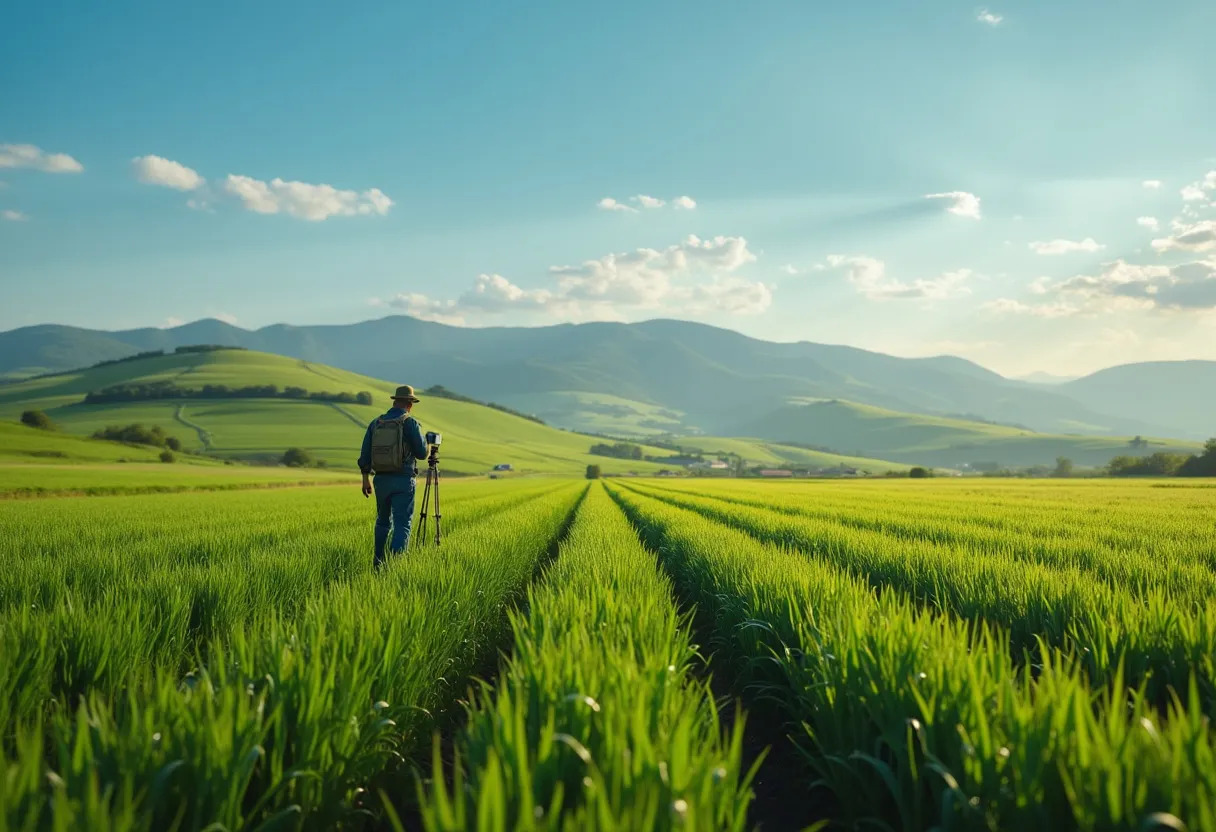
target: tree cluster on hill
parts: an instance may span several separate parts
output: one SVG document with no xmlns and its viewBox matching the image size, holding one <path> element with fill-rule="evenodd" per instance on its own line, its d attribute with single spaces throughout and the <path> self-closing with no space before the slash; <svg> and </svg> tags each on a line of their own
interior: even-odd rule
<svg viewBox="0 0 1216 832">
<path fill-rule="evenodd" d="M 433 385 L 422 391 L 423 395 L 480 405 L 484 406 L 543 425 L 546 424 L 544 420 L 532 414 L 528 414 L 495 402 L 484 402 L 469 396 L 452 391 L 441 385 Z"/>
<path fill-rule="evenodd" d="M 40 410 L 26 410 L 21 415 L 20 419 L 21 423 L 33 428 L 44 430 L 56 430 L 57 426 L 46 413 Z"/>
<path fill-rule="evenodd" d="M 308 450 L 297 447 L 290 447 L 284 453 L 280 460 L 281 464 L 290 467 L 309 467 L 315 464 L 315 460 L 312 454 Z"/>
<path fill-rule="evenodd" d="M 84 404 L 99 404 L 168 399 L 187 399 L 277 398 L 368 405 L 373 403 L 372 393 L 364 391 L 359 393 L 318 391 L 311 392 L 298 386 L 290 386 L 282 390 L 276 385 L 251 385 L 240 387 L 231 387 L 221 384 L 207 384 L 199 388 L 180 387 L 172 381 L 124 383 L 89 392 L 84 399 Z"/>
<path fill-rule="evenodd" d="M 86 369 L 93 369 L 150 358 L 163 356 L 166 352 L 162 349 L 139 352 L 122 358 L 103 360 L 95 363 Z"/>
<path fill-rule="evenodd" d="M 1137 457 L 1121 455 L 1112 459 L 1106 469 L 1111 476 L 1186 476 L 1207 477 L 1216 476 L 1216 438 L 1208 439 L 1201 454 L 1190 455 L 1175 453 L 1159 452 L 1143 457 Z"/>
<path fill-rule="evenodd" d="M 599 443 L 591 445 L 589 454 L 622 459 L 637 460 L 643 460 L 643 448 L 638 445 L 626 442 L 617 442 L 612 444 L 604 443 Z"/>
<path fill-rule="evenodd" d="M 183 448 L 180 440 L 175 437 L 169 435 L 159 426 L 146 427 L 138 422 L 124 426 L 108 426 L 91 434 L 94 439 L 100 439 L 165 448 L 171 451 L 179 451 Z"/>
</svg>

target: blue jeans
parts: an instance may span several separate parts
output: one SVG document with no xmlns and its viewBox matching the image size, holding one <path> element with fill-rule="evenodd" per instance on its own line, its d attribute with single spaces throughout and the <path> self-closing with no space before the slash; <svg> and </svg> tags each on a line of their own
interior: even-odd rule
<svg viewBox="0 0 1216 832">
<path fill-rule="evenodd" d="M 390 475 L 379 475 L 374 478 L 374 484 L 377 513 L 375 525 L 375 546 L 374 567 L 381 568 L 386 560 L 386 543 L 390 552 L 397 555 L 408 546 L 413 517 L 415 498 L 415 480 L 413 476 Z M 390 526 L 392 531 L 391 543 L 389 539 Z"/>
</svg>

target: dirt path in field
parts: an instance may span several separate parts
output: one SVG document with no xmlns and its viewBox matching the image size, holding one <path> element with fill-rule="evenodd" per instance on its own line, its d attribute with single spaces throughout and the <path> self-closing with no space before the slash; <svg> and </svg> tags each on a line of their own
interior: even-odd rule
<svg viewBox="0 0 1216 832">
<path fill-rule="evenodd" d="M 196 423 L 189 421 L 185 416 L 185 404 L 178 404 L 174 413 L 174 419 L 185 426 L 195 431 L 201 444 L 202 444 L 204 451 L 208 452 L 212 450 L 211 434 L 207 429 Z"/>
</svg>

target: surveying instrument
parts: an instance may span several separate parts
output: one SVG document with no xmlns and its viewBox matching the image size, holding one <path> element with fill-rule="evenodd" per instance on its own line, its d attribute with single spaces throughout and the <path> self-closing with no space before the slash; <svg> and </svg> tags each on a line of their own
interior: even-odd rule
<svg viewBox="0 0 1216 832">
<path fill-rule="evenodd" d="M 442 439 L 441 434 L 436 432 L 427 432 L 424 439 L 430 447 L 427 462 L 428 466 L 426 480 L 420 506 L 420 513 L 419 540 L 425 540 L 428 533 L 428 511 L 433 493 L 434 516 L 434 544 L 439 547 L 441 540 L 441 523 L 439 449 Z"/>
</svg>

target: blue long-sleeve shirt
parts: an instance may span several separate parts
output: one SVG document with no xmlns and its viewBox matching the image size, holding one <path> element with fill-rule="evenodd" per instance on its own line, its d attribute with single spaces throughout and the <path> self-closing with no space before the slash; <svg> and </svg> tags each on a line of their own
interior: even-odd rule
<svg viewBox="0 0 1216 832">
<path fill-rule="evenodd" d="M 428 448 L 423 438 L 420 426 L 417 420 L 411 416 L 406 418 L 403 425 L 403 435 L 406 448 L 406 460 L 402 471 L 394 476 L 414 476 L 414 466 L 409 464 L 411 458 L 419 460 L 427 458 Z M 364 437 L 358 463 L 359 470 L 365 474 L 371 473 L 371 445 L 375 424 L 381 418 L 398 418 L 407 414 L 402 408 L 392 407 L 381 417 L 369 424 Z"/>
</svg>

